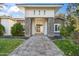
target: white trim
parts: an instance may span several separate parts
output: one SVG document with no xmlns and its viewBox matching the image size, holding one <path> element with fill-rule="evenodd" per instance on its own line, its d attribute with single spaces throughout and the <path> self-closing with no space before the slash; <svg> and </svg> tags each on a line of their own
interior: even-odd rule
<svg viewBox="0 0 79 59">
<path fill-rule="evenodd" d="M 55 25 L 60 26 L 60 24 L 59 23 L 55 23 L 54 26 L 54 31 L 55 33 L 59 33 L 61 31 L 55 31 Z"/>
</svg>

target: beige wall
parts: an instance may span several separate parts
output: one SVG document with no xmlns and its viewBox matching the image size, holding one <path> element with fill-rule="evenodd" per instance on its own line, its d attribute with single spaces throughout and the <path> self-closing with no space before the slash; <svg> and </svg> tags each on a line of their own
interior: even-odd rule
<svg viewBox="0 0 79 59">
<path fill-rule="evenodd" d="M 1 23 L 5 28 L 5 34 L 3 35 L 11 35 L 11 28 L 13 25 L 14 24 L 17 22 L 10 19 L 5 18 L 7 19 L 5 19 L 1 19 Z"/>
<path fill-rule="evenodd" d="M 16 20 L 17 23 L 22 23 L 20 24 L 25 25 L 25 21 L 23 20 Z"/>
<path fill-rule="evenodd" d="M 23 7 L 19 7 L 20 10 L 23 14 L 24 15 L 18 18 L 32 17 L 54 17 L 55 13 L 57 10 L 57 8 L 53 7 L 29 7 L 31 8 L 27 7 L 28 8 Z M 35 16 L 34 13 L 34 9 L 35 11 Z M 39 13 L 39 9 L 40 11 L 40 16 Z M 44 11 L 45 9 L 45 13 L 44 15 Z"/>
<path fill-rule="evenodd" d="M 54 8 L 26 8 L 25 14 L 27 14 L 24 16 L 29 17 L 54 17 Z M 39 9 L 40 11 L 40 16 L 39 13 Z M 35 10 L 35 15 L 34 13 Z M 44 13 L 45 10 L 45 15 Z"/>
<path fill-rule="evenodd" d="M 8 18 L 5 18 L 1 19 L 1 24 L 5 27 L 5 31 L 4 35 L 11 35 L 11 27 L 16 23 L 21 23 L 22 25 L 26 24 L 24 22 L 24 20 L 13 20 Z"/>
</svg>

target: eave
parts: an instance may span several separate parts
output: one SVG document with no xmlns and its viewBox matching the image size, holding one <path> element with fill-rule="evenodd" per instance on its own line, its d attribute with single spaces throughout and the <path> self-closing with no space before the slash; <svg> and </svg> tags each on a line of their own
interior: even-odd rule
<svg viewBox="0 0 79 59">
<path fill-rule="evenodd" d="M 59 4 L 55 3 L 57 4 L 53 3 L 20 3 L 15 5 L 18 5 L 16 6 L 27 7 L 60 7 L 64 5 L 65 4 Z"/>
</svg>

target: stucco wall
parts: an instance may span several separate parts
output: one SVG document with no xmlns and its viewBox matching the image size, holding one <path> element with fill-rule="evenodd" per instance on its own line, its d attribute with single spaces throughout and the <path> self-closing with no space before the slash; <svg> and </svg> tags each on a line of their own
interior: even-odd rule
<svg viewBox="0 0 79 59">
<path fill-rule="evenodd" d="M 4 35 L 11 35 L 11 28 L 13 25 L 13 24 L 17 23 L 15 21 L 8 19 L 1 19 L 1 24 L 5 27 L 5 31 Z"/>
<path fill-rule="evenodd" d="M 25 12 L 25 16 L 28 17 L 54 17 L 54 9 L 46 8 L 27 8 L 24 10 L 26 10 Z M 39 12 L 40 10 L 40 14 Z"/>
</svg>

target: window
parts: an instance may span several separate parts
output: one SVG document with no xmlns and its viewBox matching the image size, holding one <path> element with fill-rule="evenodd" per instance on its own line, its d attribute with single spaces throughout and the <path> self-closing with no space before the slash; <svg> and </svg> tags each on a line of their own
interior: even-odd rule
<svg viewBox="0 0 79 59">
<path fill-rule="evenodd" d="M 34 11 L 34 16 L 35 14 L 35 9 Z"/>
<path fill-rule="evenodd" d="M 39 16 L 40 14 L 40 9 L 39 11 Z"/>
<path fill-rule="evenodd" d="M 46 12 L 44 9 L 44 14 L 45 16 Z"/>
<path fill-rule="evenodd" d="M 36 24 L 36 32 L 40 32 L 40 29 L 42 25 L 40 24 Z"/>
<path fill-rule="evenodd" d="M 54 24 L 54 32 L 60 32 L 60 24 Z"/>
</svg>

